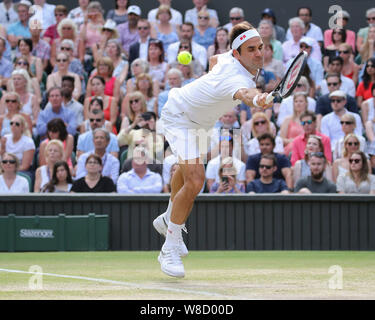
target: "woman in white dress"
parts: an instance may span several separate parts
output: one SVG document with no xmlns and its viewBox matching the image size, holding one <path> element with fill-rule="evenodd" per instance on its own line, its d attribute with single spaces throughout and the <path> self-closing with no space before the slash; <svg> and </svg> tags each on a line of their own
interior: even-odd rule
<svg viewBox="0 0 375 320">
<path fill-rule="evenodd" d="M 28 182 L 26 178 L 19 175 L 17 175 L 19 164 L 18 158 L 14 154 L 8 153 L 4 153 L 2 156 L 1 165 L 1 169 L 2 173 L 0 176 L 0 194 L 9 193 L 29 193 L 30 191 Z"/>
</svg>

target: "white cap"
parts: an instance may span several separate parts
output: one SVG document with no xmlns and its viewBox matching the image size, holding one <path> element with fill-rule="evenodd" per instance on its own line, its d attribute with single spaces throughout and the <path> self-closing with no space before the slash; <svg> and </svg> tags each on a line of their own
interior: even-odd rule
<svg viewBox="0 0 375 320">
<path fill-rule="evenodd" d="M 302 37 L 299 42 L 299 44 L 304 43 L 308 45 L 310 47 L 312 47 L 314 43 L 313 39 L 309 37 Z"/>
<path fill-rule="evenodd" d="M 14 4 L 16 11 L 18 7 L 18 6 L 23 5 L 28 6 L 26 7 L 31 7 L 32 5 L 32 3 L 30 1 L 26 0 L 21 0 L 20 2 L 16 3 L 15 2 L 15 6 Z"/>
<path fill-rule="evenodd" d="M 116 22 L 111 19 L 108 19 L 105 23 L 103 27 L 102 26 L 102 30 L 105 29 L 111 30 L 115 35 L 116 39 L 117 38 L 119 37 L 117 29 L 117 25 Z"/>
<path fill-rule="evenodd" d="M 128 7 L 127 12 L 128 14 L 132 13 L 137 15 L 140 16 L 141 16 L 141 11 L 140 7 L 139 7 L 135 5 L 132 5 Z"/>
<path fill-rule="evenodd" d="M 346 99 L 346 93 L 344 91 L 340 90 L 336 90 L 331 93 L 329 95 L 330 99 L 332 97 L 341 97 Z"/>
</svg>

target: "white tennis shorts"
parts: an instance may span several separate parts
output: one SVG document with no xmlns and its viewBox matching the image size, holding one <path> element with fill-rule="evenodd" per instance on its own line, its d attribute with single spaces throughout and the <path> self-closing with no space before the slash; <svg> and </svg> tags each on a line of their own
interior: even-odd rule
<svg viewBox="0 0 375 320">
<path fill-rule="evenodd" d="M 160 121 L 161 126 L 161 130 L 168 142 L 174 155 L 178 157 L 182 160 L 189 160 L 201 158 L 201 155 L 206 155 L 210 145 L 210 138 L 212 134 L 212 129 L 207 129 L 189 119 L 185 113 L 181 112 L 176 114 L 169 111 L 167 104 L 162 109 Z M 172 100 L 167 102 L 172 103 Z"/>
</svg>

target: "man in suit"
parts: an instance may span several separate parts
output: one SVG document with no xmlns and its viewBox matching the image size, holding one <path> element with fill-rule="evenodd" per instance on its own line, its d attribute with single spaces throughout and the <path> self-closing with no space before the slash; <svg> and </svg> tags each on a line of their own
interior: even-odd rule
<svg viewBox="0 0 375 320">
<path fill-rule="evenodd" d="M 139 41 L 138 41 L 130 46 L 129 53 L 129 65 L 132 65 L 131 64 L 135 59 L 140 58 L 146 61 L 147 61 L 148 49 L 149 41 L 153 38 L 150 38 L 150 33 L 151 27 L 150 22 L 146 19 L 140 19 L 137 24 L 137 28 L 139 36 Z"/>
</svg>

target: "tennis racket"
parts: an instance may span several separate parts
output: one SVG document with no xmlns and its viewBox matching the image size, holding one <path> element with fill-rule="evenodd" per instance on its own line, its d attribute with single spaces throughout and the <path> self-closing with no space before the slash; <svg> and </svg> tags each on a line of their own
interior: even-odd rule
<svg viewBox="0 0 375 320">
<path fill-rule="evenodd" d="M 266 105 L 273 101 L 274 97 L 278 97 L 285 98 L 291 95 L 293 91 L 297 85 L 300 78 L 304 70 L 305 66 L 307 62 L 307 54 L 305 51 L 301 51 L 294 59 L 284 76 L 279 83 L 275 89 L 270 93 L 268 95 L 266 99 Z"/>
</svg>

